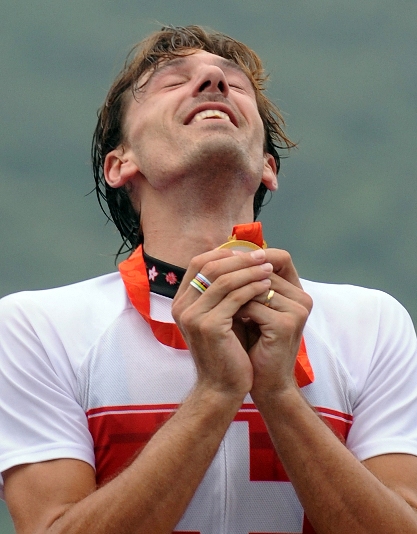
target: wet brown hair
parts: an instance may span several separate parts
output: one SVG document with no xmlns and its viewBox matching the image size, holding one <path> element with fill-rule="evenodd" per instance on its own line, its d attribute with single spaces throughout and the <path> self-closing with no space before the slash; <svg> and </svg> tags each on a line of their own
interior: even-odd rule
<svg viewBox="0 0 417 534">
<path fill-rule="evenodd" d="M 117 227 L 123 239 L 119 254 L 126 247 L 127 251 L 133 250 L 143 242 L 143 236 L 140 226 L 140 215 L 133 207 L 126 187 L 113 188 L 107 184 L 104 175 L 104 163 L 107 154 L 123 143 L 123 126 L 128 90 L 134 95 L 138 88 L 136 83 L 145 72 L 156 70 L 162 62 L 189 53 L 190 49 L 207 51 L 232 61 L 239 65 L 251 81 L 255 91 L 258 108 L 265 130 L 264 150 L 275 158 L 278 174 L 280 163 L 279 149 L 288 149 L 295 146 L 283 130 L 285 124 L 279 109 L 265 96 L 265 85 L 267 78 L 260 59 L 249 47 L 222 33 L 205 29 L 199 26 L 192 25 L 184 27 L 165 27 L 153 33 L 134 47 L 129 54 L 123 68 L 110 88 L 105 102 L 98 112 L 98 122 L 94 133 L 91 151 L 96 194 L 101 207 L 106 215 Z M 254 197 L 254 220 L 259 215 L 267 188 L 261 183 Z"/>
</svg>

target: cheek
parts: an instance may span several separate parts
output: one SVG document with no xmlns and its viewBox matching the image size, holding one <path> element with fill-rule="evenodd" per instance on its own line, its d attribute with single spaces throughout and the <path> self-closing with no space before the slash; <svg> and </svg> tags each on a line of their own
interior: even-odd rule
<svg viewBox="0 0 417 534">
<path fill-rule="evenodd" d="M 252 135 L 253 148 L 259 149 L 263 155 L 265 143 L 265 131 L 263 123 L 259 116 L 255 118 L 253 125 L 253 137 Z"/>
<path fill-rule="evenodd" d="M 163 138 L 164 131 L 164 127 L 151 120 L 140 120 L 142 121 L 129 131 L 128 141 L 138 154 L 145 154 L 154 152 L 154 151 Z"/>
<path fill-rule="evenodd" d="M 141 141 L 141 138 L 146 136 L 148 132 L 162 129 L 163 115 L 161 108 L 156 99 L 149 99 L 142 102 L 136 102 L 131 108 L 126 118 L 126 123 L 127 139 L 133 143 L 137 143 Z"/>
<path fill-rule="evenodd" d="M 257 125 L 258 125 L 259 130 L 263 138 L 265 134 L 264 125 L 264 124 L 258 110 L 258 108 L 256 108 Z"/>
<path fill-rule="evenodd" d="M 264 139 L 265 134 L 263 122 L 258 110 L 256 103 L 253 103 L 250 110 L 251 119 L 251 123 L 253 126 L 254 135 L 262 139 L 262 144 Z"/>
</svg>

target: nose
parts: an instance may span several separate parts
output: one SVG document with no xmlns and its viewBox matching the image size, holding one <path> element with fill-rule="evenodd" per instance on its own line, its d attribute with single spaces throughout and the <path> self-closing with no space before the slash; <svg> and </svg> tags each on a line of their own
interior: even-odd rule
<svg viewBox="0 0 417 534">
<path fill-rule="evenodd" d="M 230 88 L 224 73 L 220 67 L 213 65 L 206 65 L 201 68 L 197 76 L 194 90 L 195 96 L 202 93 L 219 93 L 226 97 L 228 95 Z"/>
</svg>

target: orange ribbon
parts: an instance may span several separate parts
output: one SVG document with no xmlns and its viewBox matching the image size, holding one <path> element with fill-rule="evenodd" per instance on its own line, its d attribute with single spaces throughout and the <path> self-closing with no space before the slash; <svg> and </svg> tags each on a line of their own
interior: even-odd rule
<svg viewBox="0 0 417 534">
<path fill-rule="evenodd" d="M 233 227 L 232 234 L 233 239 L 248 241 L 253 243 L 257 245 L 261 248 L 265 248 L 266 244 L 263 239 L 262 226 L 260 222 L 254 222 L 252 223 L 248 223 L 236 225 Z"/>
<path fill-rule="evenodd" d="M 119 264 L 119 270 L 127 291 L 128 296 L 132 304 L 150 326 L 156 339 L 163 344 L 174 348 L 184 350 L 188 348 L 184 339 L 179 329 L 175 323 L 161 322 L 150 317 L 150 289 L 146 266 L 143 256 L 142 246 L 139 246 L 130 257 Z M 295 366 L 295 375 L 298 385 L 302 387 L 313 382 L 314 378 L 314 374 L 307 353 L 304 338 L 302 338 Z M 237 237 L 241 239 L 244 237 Z"/>
<path fill-rule="evenodd" d="M 149 280 L 146 269 L 146 265 L 143 256 L 142 247 L 140 245 L 130 257 L 119 264 L 119 270 L 126 288 L 127 293 L 132 304 L 150 326 L 154 335 L 158 341 L 165 345 L 178 349 L 186 349 L 188 348 L 176 324 L 158 321 L 150 317 L 150 291 Z"/>
</svg>

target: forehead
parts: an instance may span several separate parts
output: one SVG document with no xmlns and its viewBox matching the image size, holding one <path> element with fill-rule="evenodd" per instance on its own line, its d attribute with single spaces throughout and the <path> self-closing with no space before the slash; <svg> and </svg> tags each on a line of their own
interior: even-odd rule
<svg viewBox="0 0 417 534">
<path fill-rule="evenodd" d="M 221 68 L 243 71 L 243 70 L 238 64 L 233 61 L 212 53 L 202 50 L 191 50 L 186 52 L 180 57 L 176 57 L 162 62 L 159 68 L 163 68 L 172 65 L 188 65 L 204 63 L 215 65 Z"/>
</svg>

